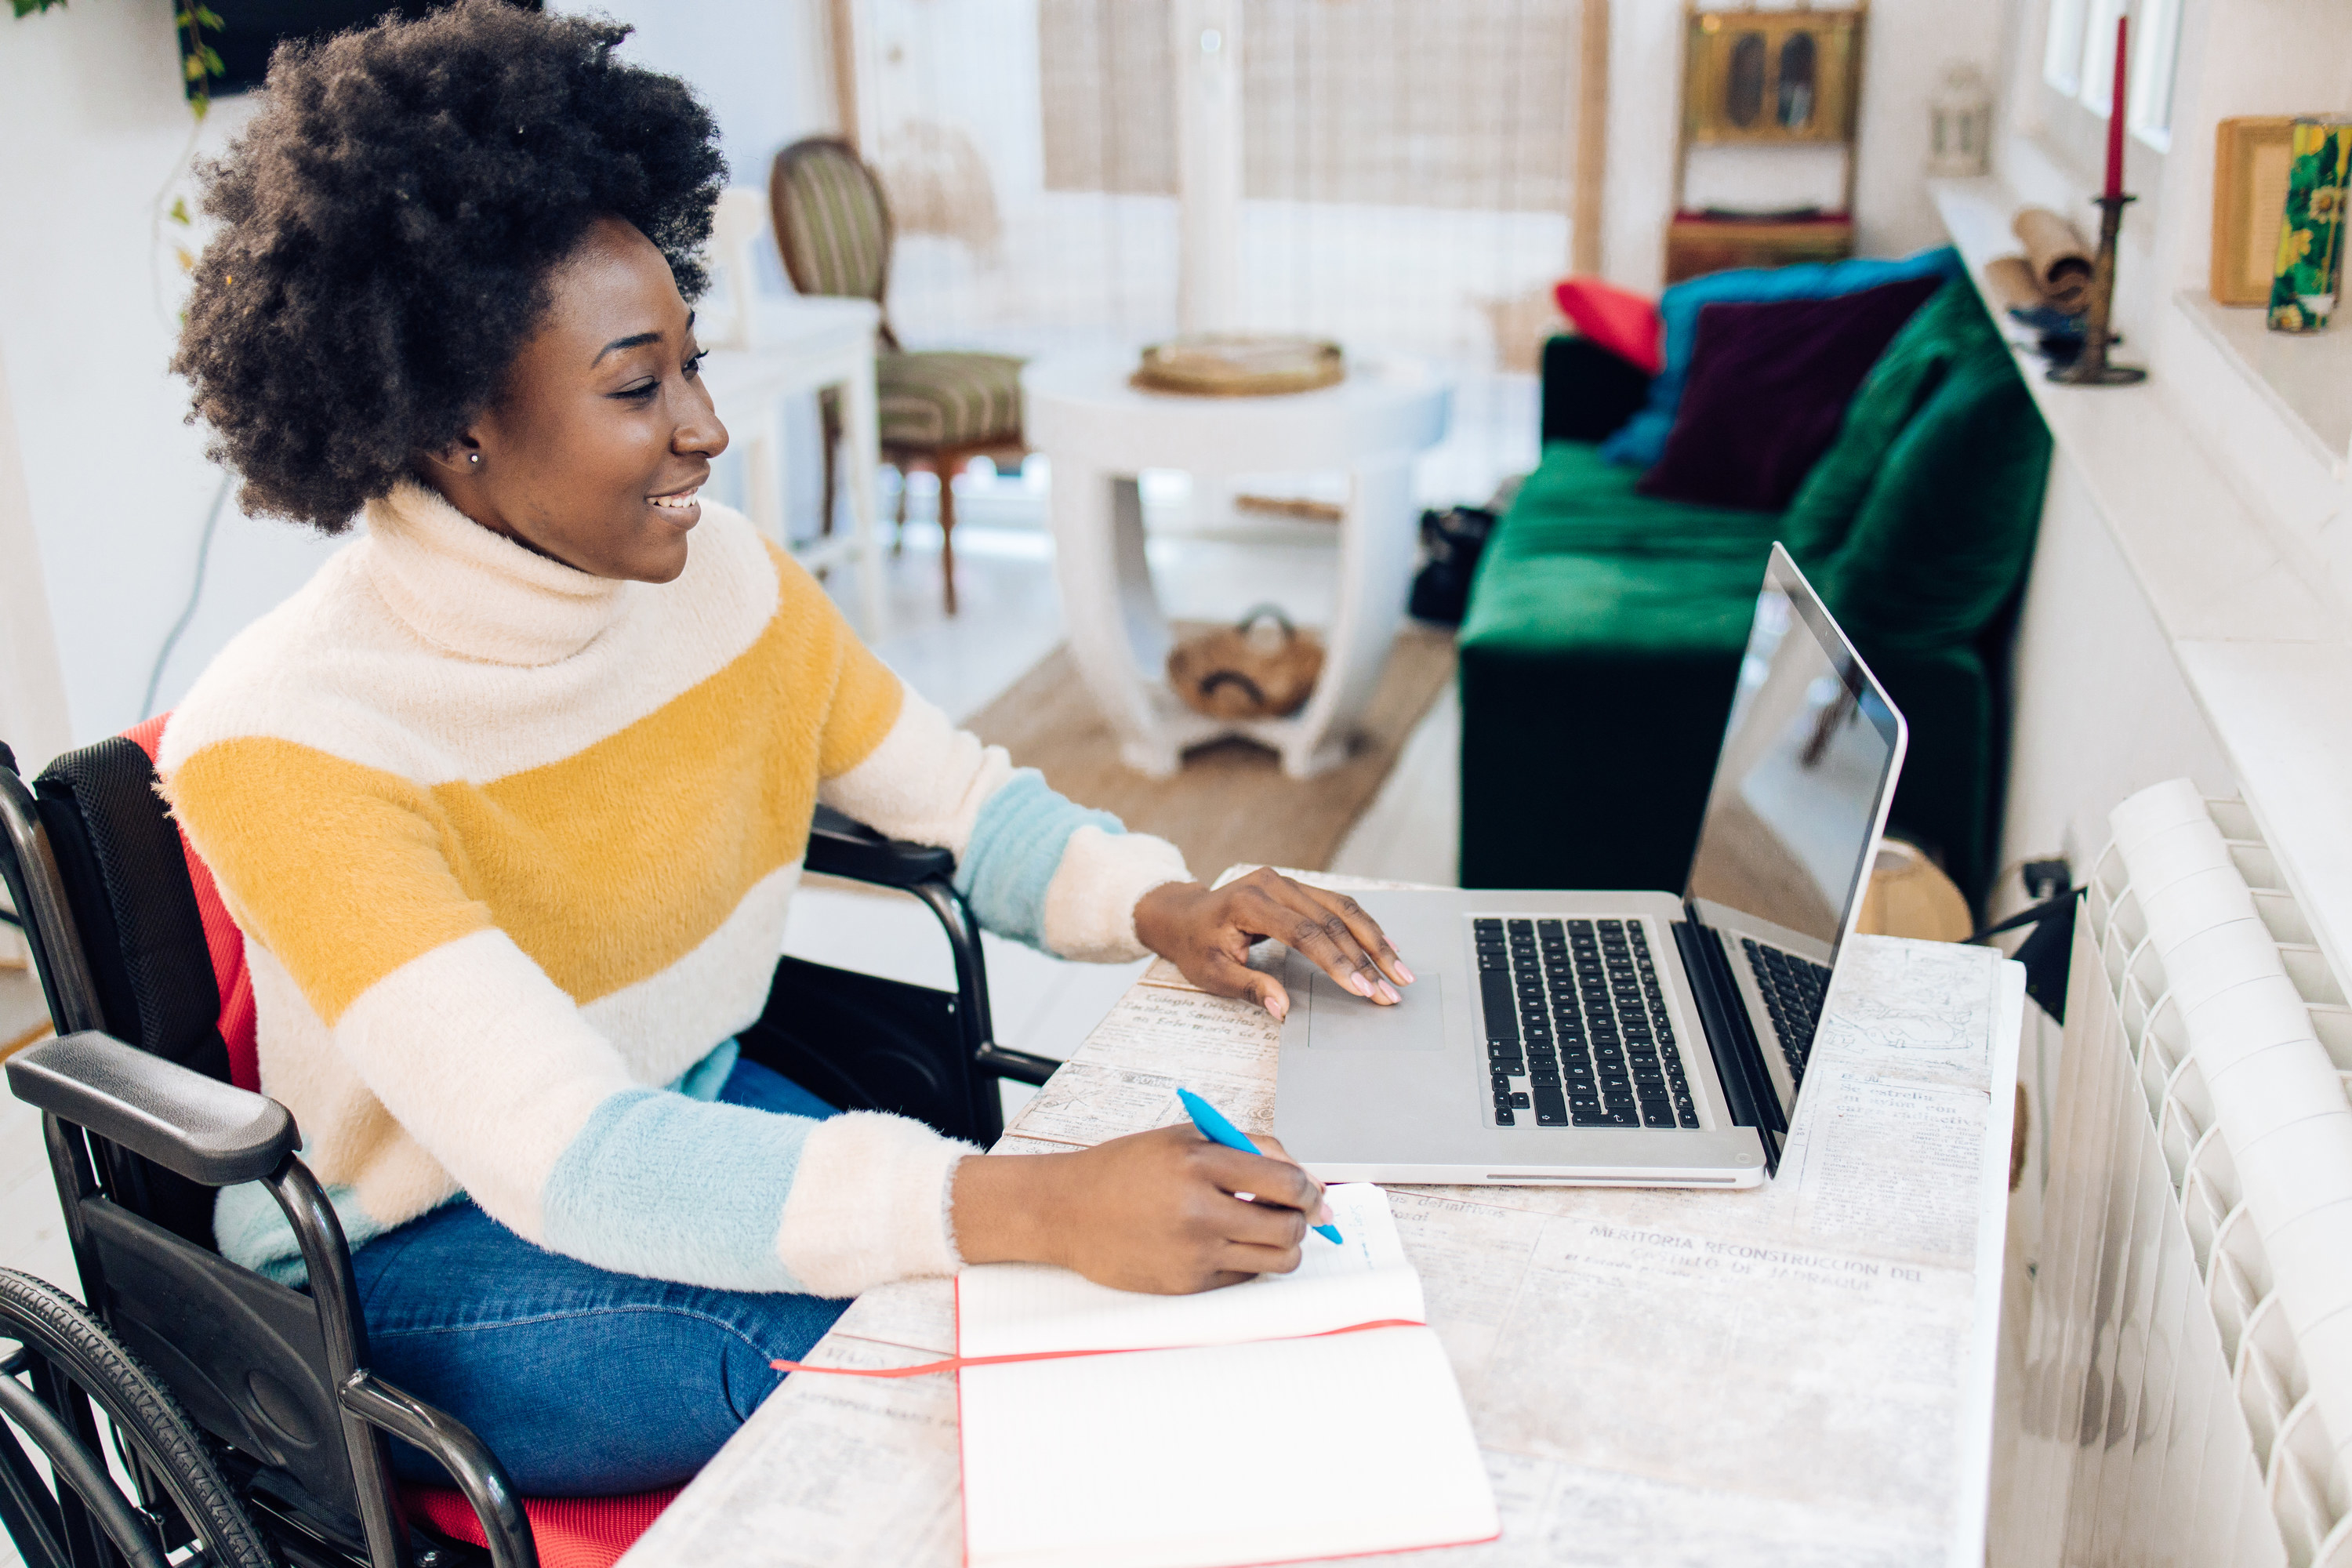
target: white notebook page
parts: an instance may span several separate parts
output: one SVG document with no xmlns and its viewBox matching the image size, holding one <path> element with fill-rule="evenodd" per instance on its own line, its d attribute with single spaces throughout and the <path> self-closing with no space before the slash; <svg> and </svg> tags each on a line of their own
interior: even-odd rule
<svg viewBox="0 0 2352 1568">
<path fill-rule="evenodd" d="M 994 1265 L 966 1268 L 957 1279 L 959 1353 L 965 1356 L 1019 1354 L 1040 1351 L 1202 1345 L 1313 1333 L 1381 1319 L 1424 1320 L 1419 1278 L 1404 1257 L 1384 1192 L 1370 1183 L 1331 1186 L 1326 1193 L 1343 1241 L 1336 1245 L 1309 1231 L 1297 1271 L 1182 1297 L 1127 1292 L 1097 1284 L 1068 1269 L 1035 1265 Z"/>
<path fill-rule="evenodd" d="M 960 1351 L 966 1355 L 1151 1343 L 1189 1347 L 966 1369 L 959 1375 L 967 1563 L 980 1568 L 1090 1568 L 1111 1562 L 1135 1568 L 1206 1568 L 1400 1550 L 1491 1538 L 1498 1527 L 1487 1478 L 1442 1346 L 1423 1326 L 1297 1339 L 1372 1319 L 1422 1317 L 1419 1280 L 1403 1258 L 1383 1193 L 1370 1184 L 1330 1189 L 1343 1247 L 1318 1241 L 1297 1273 L 1192 1297 L 1151 1297 L 1108 1290 L 1056 1269 L 970 1268 L 959 1280 Z"/>
</svg>

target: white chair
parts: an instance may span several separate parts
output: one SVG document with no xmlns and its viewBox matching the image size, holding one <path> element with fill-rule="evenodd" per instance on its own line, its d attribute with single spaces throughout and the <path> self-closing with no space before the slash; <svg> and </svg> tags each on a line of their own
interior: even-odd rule
<svg viewBox="0 0 2352 1568">
<path fill-rule="evenodd" d="M 876 476 L 879 459 L 874 359 L 880 308 L 866 300 L 797 296 L 762 298 L 756 286 L 754 247 L 769 221 L 765 193 L 730 186 L 720 196 L 705 259 L 716 277 L 697 317 L 699 340 L 709 352 L 702 372 L 719 412 L 743 451 L 747 512 L 758 527 L 816 574 L 852 561 L 858 574 L 862 632 L 869 640 L 882 635 L 886 612 L 877 517 Z M 833 533 L 829 518 L 817 539 L 794 544 L 784 524 L 784 459 L 779 422 L 784 398 L 838 387 L 843 458 L 851 520 L 848 532 Z"/>
</svg>

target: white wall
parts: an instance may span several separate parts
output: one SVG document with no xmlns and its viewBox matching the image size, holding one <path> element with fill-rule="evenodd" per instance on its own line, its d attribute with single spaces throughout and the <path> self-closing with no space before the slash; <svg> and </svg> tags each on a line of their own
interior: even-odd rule
<svg viewBox="0 0 2352 1568">
<path fill-rule="evenodd" d="M 5 372 L 5 356 L 0 356 L 0 736 L 12 749 L 28 776 L 69 743 L 69 728 L 46 586 L 39 566 L 41 552 L 35 530 Z M 0 933 L 0 958 L 7 955 L 12 939 Z"/>
<path fill-rule="evenodd" d="M 1928 99 L 1949 65 L 1964 60 L 1974 63 L 1989 83 L 1999 79 L 2004 8 L 1994 0 L 1873 0 L 1866 29 L 1855 202 L 1858 253 L 1895 257 L 1942 242 L 1944 236 L 1924 185 L 1929 132 Z M 1608 168 L 1604 212 L 1603 272 L 1623 287 L 1654 291 L 1663 278 L 1664 231 L 1673 205 L 1684 13 L 1678 0 L 1612 0 Z M 1727 0 L 1706 0 L 1708 8 L 1721 8 Z"/>
<path fill-rule="evenodd" d="M 2107 813 L 2117 802 L 2150 784 L 2186 775 L 2214 797 L 2238 793 L 2221 746 L 2197 707 L 2162 630 L 2081 479 L 2061 453 L 2054 460 L 2015 650 L 2015 704 L 2000 856 L 2009 875 L 1995 897 L 2022 907 L 2013 868 L 2025 859 L 2064 855 L 2081 880 L 2108 837 Z"/>
<path fill-rule="evenodd" d="M 180 97 L 169 0 L 113 0 L 0 21 L 0 142 L 12 155 L 0 164 L 0 209 L 16 216 L 0 237 L 0 342 L 24 497 L 38 556 L 12 548 L 5 556 L 12 623 L 35 575 L 46 594 L 68 732 L 82 742 L 135 722 L 149 672 L 189 589 L 200 526 L 218 484 L 197 432 L 184 426 L 185 390 L 163 370 L 176 334 L 176 267 L 164 252 L 164 297 L 158 302 L 153 204 L 189 142 L 193 121 Z M 324 552 L 315 536 L 238 518 L 230 510 L 213 555 L 214 594 L 167 676 L 158 701 L 168 703 L 229 630 L 302 581 Z M 39 689 L 45 679 L 16 645 L 26 629 L 11 626 L 11 684 Z M 229 104 L 204 128 L 201 150 L 216 151 L 243 115 Z M 54 734 L 27 745 L 37 754 L 59 743 Z M 0 528 L 7 528 L 8 501 L 0 494 Z"/>
</svg>

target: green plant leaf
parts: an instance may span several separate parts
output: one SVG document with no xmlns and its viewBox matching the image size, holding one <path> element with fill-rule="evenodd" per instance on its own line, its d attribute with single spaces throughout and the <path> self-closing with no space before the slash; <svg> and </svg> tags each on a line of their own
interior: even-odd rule
<svg viewBox="0 0 2352 1568">
<path fill-rule="evenodd" d="M 226 31 L 226 25 L 217 13 L 202 5 L 194 6 L 194 15 L 196 20 L 203 27 L 215 32 Z"/>
<path fill-rule="evenodd" d="M 192 55 L 184 59 L 184 75 L 191 81 L 199 80 L 205 74 L 205 67 L 199 57 Z"/>
<path fill-rule="evenodd" d="M 186 205 L 184 197 L 175 198 L 166 216 L 173 221 L 184 226 L 192 226 L 193 220 Z"/>
<path fill-rule="evenodd" d="M 208 45 L 201 45 L 198 52 L 207 74 L 213 76 L 226 76 L 225 64 L 216 50 Z"/>
</svg>

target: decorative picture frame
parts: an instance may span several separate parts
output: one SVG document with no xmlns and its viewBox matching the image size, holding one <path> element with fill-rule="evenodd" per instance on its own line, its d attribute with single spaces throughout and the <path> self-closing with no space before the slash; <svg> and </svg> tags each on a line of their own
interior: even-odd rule
<svg viewBox="0 0 2352 1568">
<path fill-rule="evenodd" d="M 1848 143 L 1854 136 L 1864 10 L 1857 6 L 1839 9 L 1693 10 L 1687 15 L 1684 92 L 1685 133 L 1688 145 Z"/>
<path fill-rule="evenodd" d="M 2222 119 L 2217 125 L 2209 293 L 2217 305 L 2252 307 L 2268 305 L 2272 296 L 2279 229 L 2284 216 L 2293 158 L 2293 116 L 2253 116 Z"/>
</svg>

